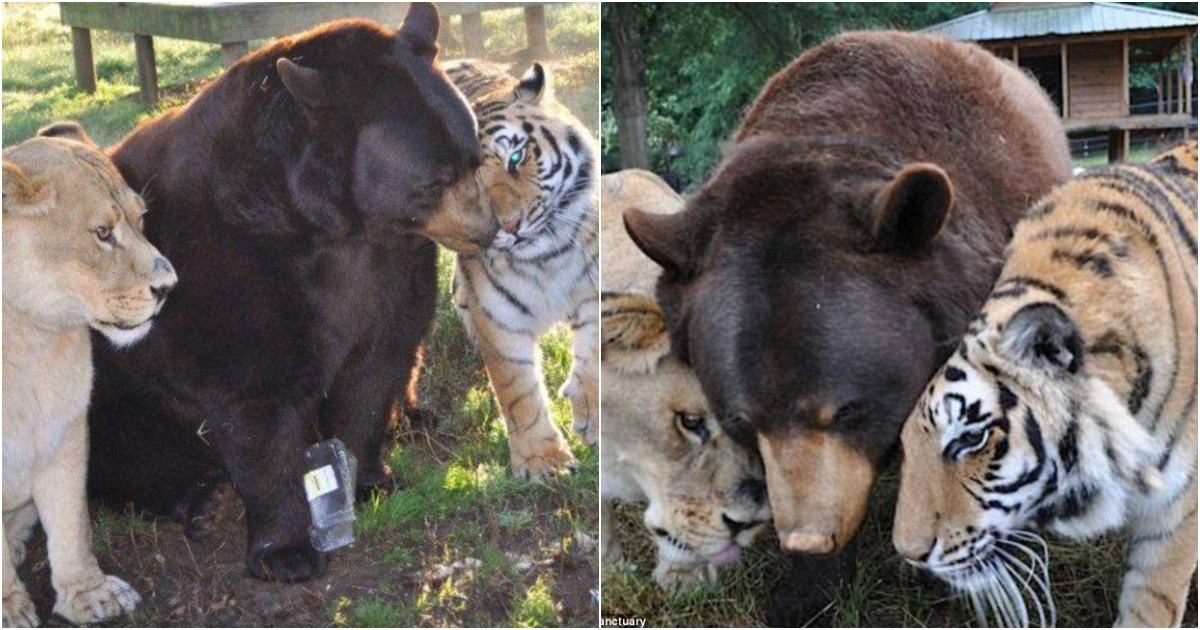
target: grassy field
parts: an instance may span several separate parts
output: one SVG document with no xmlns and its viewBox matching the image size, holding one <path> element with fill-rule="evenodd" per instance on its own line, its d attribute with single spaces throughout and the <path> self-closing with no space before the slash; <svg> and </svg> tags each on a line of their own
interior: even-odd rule
<svg viewBox="0 0 1200 630">
<path fill-rule="evenodd" d="M 785 561 L 772 534 L 762 537 L 744 556 L 742 566 L 724 574 L 717 586 L 671 595 L 658 588 L 649 575 L 655 559 L 638 510 L 627 506 L 620 508 L 618 535 L 631 565 L 604 570 L 601 607 L 604 615 L 644 615 L 647 627 L 756 627 L 764 625 L 770 597 L 785 572 Z M 938 582 L 917 573 L 900 561 L 891 544 L 891 526 L 898 479 L 893 469 L 877 483 L 871 505 L 861 531 L 857 576 L 824 613 L 805 625 L 815 627 L 975 627 L 979 626 L 967 602 L 956 599 Z M 1050 577 L 1058 612 L 1058 627 L 1110 627 L 1116 616 L 1125 556 L 1124 542 L 1116 535 L 1084 543 L 1048 540 L 1050 548 Z M 1192 596 L 1182 627 L 1196 627 L 1197 620 L 1196 598 Z"/>
<path fill-rule="evenodd" d="M 437 426 L 399 426 L 389 459 L 401 489 L 358 506 L 358 543 L 333 555 L 329 573 L 321 580 L 290 586 L 265 584 L 246 576 L 242 563 L 245 542 L 240 504 L 230 495 L 224 503 L 215 534 L 201 543 L 188 542 L 177 523 L 94 507 L 95 545 L 102 567 L 130 581 L 147 598 L 141 610 L 121 623 L 136 626 L 517 626 L 595 626 L 596 608 L 590 592 L 599 585 L 596 555 L 598 455 L 569 432 L 570 412 L 566 400 L 553 399 L 553 417 L 568 436 L 582 466 L 576 472 L 556 480 L 528 483 L 511 479 L 503 420 L 491 395 L 481 360 L 449 305 L 452 256 L 444 255 L 439 263 L 444 296 L 427 343 L 420 397 L 439 420 Z M 5 3 L 3 18 L 3 141 L 6 146 L 30 137 L 40 125 L 67 118 L 81 121 L 98 142 L 107 144 L 120 138 L 142 120 L 183 101 L 220 72 L 218 47 L 163 39 L 155 40 L 164 102 L 155 112 L 138 105 L 132 37 L 102 32 L 93 34 L 99 89 L 91 96 L 74 87 L 68 30 L 58 23 L 58 5 Z M 554 5 L 547 9 L 548 38 L 553 55 L 548 64 L 559 97 L 593 130 L 597 124 L 598 10 L 595 5 Z M 524 44 L 521 11 L 486 12 L 488 58 L 516 61 Z M 568 373 L 572 354 L 569 330 L 557 329 L 541 341 L 549 391 L 556 391 Z M 44 551 L 36 543 L 22 574 L 46 621 L 52 600 Z M 444 37 L 446 59 L 462 53 L 453 32 Z"/>
</svg>

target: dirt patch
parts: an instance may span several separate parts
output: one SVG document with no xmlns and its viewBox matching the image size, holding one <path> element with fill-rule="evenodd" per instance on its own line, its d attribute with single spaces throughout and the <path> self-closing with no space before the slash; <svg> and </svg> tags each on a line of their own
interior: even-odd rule
<svg viewBox="0 0 1200 630">
<path fill-rule="evenodd" d="M 227 493 L 209 536 L 201 542 L 189 541 L 180 524 L 167 519 L 115 514 L 99 506 L 92 506 L 96 523 L 95 544 L 102 569 L 129 581 L 145 598 L 141 608 L 131 617 L 112 620 L 117 627 L 318 627 L 392 624 L 425 627 L 465 625 L 508 626 L 524 594 L 539 580 L 551 583 L 559 624 L 594 627 L 596 610 L 591 593 L 598 582 L 596 554 L 572 544 L 546 547 L 548 537 L 517 534 L 497 526 L 495 516 L 481 509 L 422 527 L 419 537 L 384 531 L 358 537 L 356 544 L 333 553 L 325 577 L 294 586 L 264 582 L 250 577 L 243 564 L 246 539 L 242 508 L 232 492 Z M 35 601 L 44 626 L 65 627 L 70 624 L 51 614 L 54 598 L 41 528 L 19 573 Z M 535 514 L 552 514 L 563 506 L 544 498 L 535 498 L 521 506 Z M 506 551 L 501 562 L 484 563 L 475 557 L 478 544 Z M 455 534 L 466 527 L 479 530 L 477 545 L 454 545 Z"/>
</svg>

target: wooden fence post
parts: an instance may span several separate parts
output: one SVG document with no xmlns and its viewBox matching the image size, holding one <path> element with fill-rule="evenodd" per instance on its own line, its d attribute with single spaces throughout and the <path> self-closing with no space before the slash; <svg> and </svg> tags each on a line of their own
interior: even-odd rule
<svg viewBox="0 0 1200 630">
<path fill-rule="evenodd" d="M 222 64 L 224 68 L 228 68 L 235 64 L 238 60 L 247 54 L 248 50 L 248 43 L 245 41 L 229 42 L 221 44 L 222 50 Z"/>
<path fill-rule="evenodd" d="M 90 29 L 84 28 L 72 27 L 71 32 L 74 63 L 77 84 L 82 91 L 89 93 L 94 93 L 96 89 L 96 76 L 93 57 L 91 34 Z"/>
<path fill-rule="evenodd" d="M 539 55 L 546 55 L 548 51 L 545 18 L 545 5 L 525 6 L 524 11 L 526 29 L 527 49 Z"/>
<path fill-rule="evenodd" d="M 464 45 L 466 53 L 468 57 L 482 57 L 485 53 L 485 48 L 484 43 L 486 38 L 486 34 L 484 30 L 481 13 L 468 13 L 461 16 L 463 29 Z"/>
<path fill-rule="evenodd" d="M 134 34 L 140 89 L 140 100 L 148 107 L 154 107 L 158 99 L 157 79 L 154 48 L 152 36 L 146 35 Z"/>
</svg>

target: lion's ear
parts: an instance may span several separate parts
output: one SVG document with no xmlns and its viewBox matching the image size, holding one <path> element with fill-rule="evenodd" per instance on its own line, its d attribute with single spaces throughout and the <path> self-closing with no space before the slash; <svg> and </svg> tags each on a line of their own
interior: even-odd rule
<svg viewBox="0 0 1200 630">
<path fill-rule="evenodd" d="M 20 166 L 7 160 L 3 160 L 3 215 L 34 216 L 45 214 L 53 208 L 55 201 L 55 192 L 51 183 L 43 178 L 30 178 Z"/>
<path fill-rule="evenodd" d="M 91 147 L 95 148 L 96 146 L 93 140 L 80 123 L 73 121 L 63 121 L 50 124 L 39 129 L 36 135 L 40 137 L 55 137 L 64 138 L 80 142 Z"/>
<path fill-rule="evenodd" d="M 605 293 L 601 297 L 602 362 L 622 372 L 635 373 L 648 373 L 653 371 L 658 361 L 670 352 L 670 343 L 663 314 L 654 300 L 645 295 L 633 293 Z"/>
</svg>

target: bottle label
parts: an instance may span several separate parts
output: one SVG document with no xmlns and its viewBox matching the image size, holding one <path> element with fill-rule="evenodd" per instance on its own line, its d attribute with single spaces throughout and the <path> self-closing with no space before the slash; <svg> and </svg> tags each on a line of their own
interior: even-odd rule
<svg viewBox="0 0 1200 630">
<path fill-rule="evenodd" d="M 312 501 L 339 488 L 335 472 L 332 465 L 326 465 L 322 467 L 308 472 L 304 477 L 304 484 L 308 501 Z"/>
</svg>

